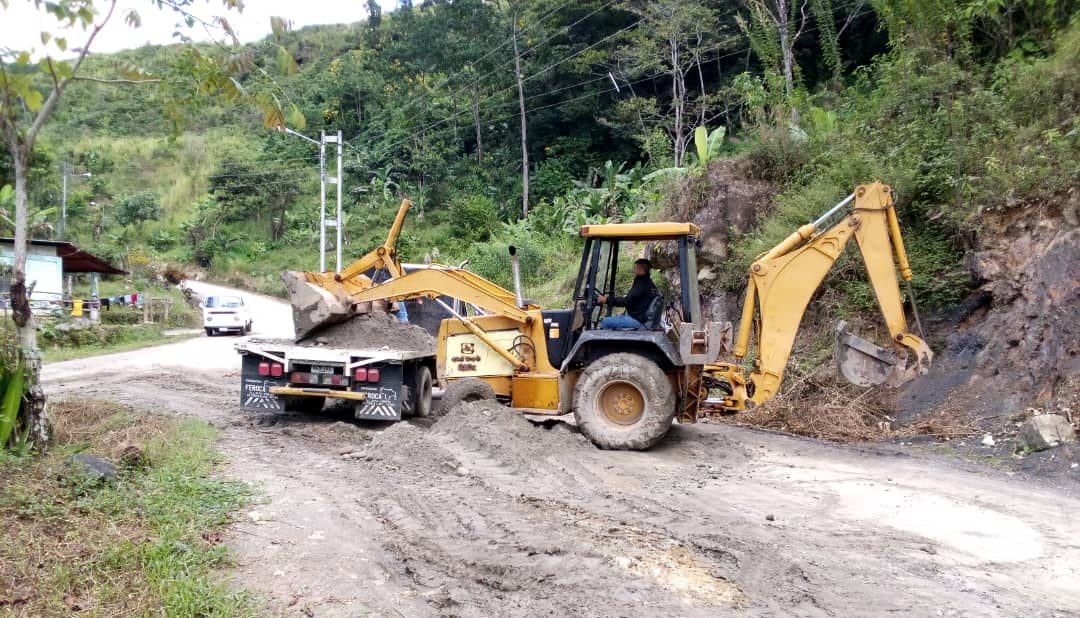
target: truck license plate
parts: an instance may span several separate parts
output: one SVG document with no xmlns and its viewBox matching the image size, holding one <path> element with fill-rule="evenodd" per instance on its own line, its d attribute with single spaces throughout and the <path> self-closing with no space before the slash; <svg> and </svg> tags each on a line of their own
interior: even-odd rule
<svg viewBox="0 0 1080 618">
<path fill-rule="evenodd" d="M 326 365 L 311 365 L 311 373 L 318 374 L 326 374 L 331 375 L 335 373 L 335 367 Z"/>
</svg>

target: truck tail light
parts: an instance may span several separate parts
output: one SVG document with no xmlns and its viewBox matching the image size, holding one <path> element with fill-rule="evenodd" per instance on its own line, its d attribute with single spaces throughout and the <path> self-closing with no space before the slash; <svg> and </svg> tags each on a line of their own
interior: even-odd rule
<svg viewBox="0 0 1080 618">
<path fill-rule="evenodd" d="M 354 377 L 357 382 L 363 382 L 367 381 L 368 377 L 368 372 L 367 368 L 357 368 L 354 373 Z"/>
<path fill-rule="evenodd" d="M 290 382 L 295 383 L 311 383 L 311 374 L 302 372 L 293 372 L 290 376 Z"/>
<path fill-rule="evenodd" d="M 380 377 L 380 370 L 375 368 L 371 368 L 367 370 L 367 382 L 378 382 Z"/>
<path fill-rule="evenodd" d="M 336 374 L 331 376 L 324 376 L 324 383 L 335 386 L 348 386 L 348 378 L 345 376 Z"/>
<path fill-rule="evenodd" d="M 258 366 L 258 375 L 262 376 L 266 376 L 270 374 L 270 363 L 266 362 L 260 362 Z"/>
<path fill-rule="evenodd" d="M 282 364 L 278 363 L 272 363 L 270 366 L 270 375 L 273 377 L 279 377 L 283 375 L 284 368 Z"/>
</svg>

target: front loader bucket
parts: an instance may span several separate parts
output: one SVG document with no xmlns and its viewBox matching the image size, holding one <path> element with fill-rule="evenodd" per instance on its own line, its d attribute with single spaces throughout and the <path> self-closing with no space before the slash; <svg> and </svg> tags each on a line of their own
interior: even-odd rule
<svg viewBox="0 0 1080 618">
<path fill-rule="evenodd" d="M 898 386 L 914 377 L 914 372 L 906 368 L 907 356 L 906 352 L 885 349 L 847 331 L 847 322 L 840 321 L 835 332 L 835 356 L 840 374 L 848 381 L 858 386 L 867 387 L 883 384 L 892 387 Z"/>
<path fill-rule="evenodd" d="M 292 305 L 295 336 L 296 341 L 306 339 L 326 327 L 346 321 L 356 315 L 354 305 L 343 291 L 336 295 L 329 290 L 310 282 L 308 273 L 296 271 L 286 271 L 281 274 Z"/>
</svg>

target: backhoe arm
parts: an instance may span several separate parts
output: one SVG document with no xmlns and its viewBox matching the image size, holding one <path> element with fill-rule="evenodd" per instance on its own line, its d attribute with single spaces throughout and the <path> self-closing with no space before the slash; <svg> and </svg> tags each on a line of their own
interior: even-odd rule
<svg viewBox="0 0 1080 618">
<path fill-rule="evenodd" d="M 752 401 L 760 404 L 777 394 L 799 325 L 811 298 L 852 237 L 856 239 L 879 305 L 897 352 L 877 349 L 873 344 L 860 340 L 866 353 L 890 367 L 881 373 L 892 384 L 899 384 L 927 371 L 933 355 L 922 339 L 909 332 L 896 275 L 910 281 L 911 273 L 896 217 L 890 188 L 879 183 L 860 185 L 853 194 L 814 222 L 803 226 L 771 250 L 761 255 L 752 265 L 741 321 L 734 348 L 735 357 L 741 361 L 748 354 L 752 329 L 756 316 L 758 353 L 750 378 L 754 385 Z M 840 222 L 820 233 L 817 229 L 853 201 L 854 207 Z M 914 354 L 914 363 L 907 367 L 908 352 Z"/>
<path fill-rule="evenodd" d="M 350 296 L 371 287 L 372 282 L 364 273 L 374 270 L 386 270 L 392 279 L 404 276 L 404 270 L 397 258 L 395 246 L 411 203 L 408 199 L 403 199 L 384 243 L 353 262 L 340 272 L 287 271 L 281 274 L 293 308 L 294 328 L 298 340 L 309 337 L 326 327 L 353 318 L 354 312 Z"/>
<path fill-rule="evenodd" d="M 403 275 L 404 271 L 398 261 L 395 246 L 403 226 L 406 215 L 411 205 L 411 201 L 406 198 L 402 201 L 386 240 L 383 244 L 358 259 L 335 275 L 334 280 L 343 283 L 352 281 L 364 273 L 374 268 L 388 270 L 392 279 Z"/>
</svg>

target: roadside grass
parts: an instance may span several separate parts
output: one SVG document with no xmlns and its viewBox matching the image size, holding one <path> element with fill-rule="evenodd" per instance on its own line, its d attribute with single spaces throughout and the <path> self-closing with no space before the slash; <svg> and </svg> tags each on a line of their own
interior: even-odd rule
<svg viewBox="0 0 1080 618">
<path fill-rule="evenodd" d="M 5 531 L 0 537 L 0 613 L 16 616 L 153 616 L 253 617 L 261 614 L 253 595 L 226 585 L 219 572 L 232 563 L 219 535 L 233 513 L 249 503 L 253 495 L 244 483 L 213 477 L 220 457 L 215 448 L 218 432 L 202 421 L 167 417 L 99 401 L 66 400 L 51 405 L 55 445 L 42 457 L 17 458 L 0 454 L 0 515 Z M 70 457 L 81 451 L 116 461 L 120 472 L 114 481 L 94 481 L 69 468 Z"/>
<path fill-rule="evenodd" d="M 192 329 L 190 333 L 182 331 L 176 334 L 165 334 L 168 330 L 159 325 L 132 325 L 128 326 L 96 326 L 93 342 L 83 344 L 73 343 L 70 339 L 61 345 L 51 345 L 42 340 L 42 358 L 45 363 L 56 362 L 129 351 L 160 345 L 176 343 L 200 336 L 201 330 Z"/>
</svg>

